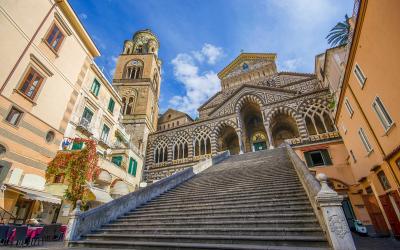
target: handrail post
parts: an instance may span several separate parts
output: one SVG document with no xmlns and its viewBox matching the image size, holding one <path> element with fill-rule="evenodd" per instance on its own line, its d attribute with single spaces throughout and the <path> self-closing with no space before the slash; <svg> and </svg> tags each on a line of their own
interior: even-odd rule
<svg viewBox="0 0 400 250">
<path fill-rule="evenodd" d="M 338 195 L 336 191 L 332 190 L 327 183 L 327 177 L 324 173 L 319 173 L 316 178 L 321 184 L 321 188 L 316 197 L 316 201 L 320 208 L 325 222 L 327 227 L 327 232 L 329 236 L 333 249 L 338 250 L 356 250 L 355 245 L 348 225 L 342 207 L 342 203 L 343 197 Z"/>
<path fill-rule="evenodd" d="M 68 223 L 66 236 L 65 237 L 65 238 L 66 247 L 69 241 L 77 240 L 77 230 L 79 227 L 80 215 L 82 212 L 80 208 L 82 203 L 81 199 L 76 202 L 76 208 L 71 212 Z"/>
</svg>

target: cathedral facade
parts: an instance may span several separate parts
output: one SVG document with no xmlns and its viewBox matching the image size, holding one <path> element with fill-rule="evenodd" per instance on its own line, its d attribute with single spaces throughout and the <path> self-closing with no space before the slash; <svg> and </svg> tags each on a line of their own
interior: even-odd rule
<svg viewBox="0 0 400 250">
<path fill-rule="evenodd" d="M 218 74 L 222 89 L 198 108 L 199 119 L 193 122 L 187 114 L 173 110 L 169 110 L 160 116 L 157 130 L 149 134 L 147 141 L 145 180 L 151 182 L 159 180 L 194 164 L 202 160 L 216 155 L 220 152 L 227 150 L 232 154 L 238 154 L 278 147 L 286 141 L 294 145 L 306 145 L 310 142 L 338 137 L 331 115 L 329 107 L 330 99 L 329 89 L 321 85 L 314 74 L 287 72 L 278 72 L 276 64 L 276 54 L 268 53 L 242 53 Z"/>
</svg>

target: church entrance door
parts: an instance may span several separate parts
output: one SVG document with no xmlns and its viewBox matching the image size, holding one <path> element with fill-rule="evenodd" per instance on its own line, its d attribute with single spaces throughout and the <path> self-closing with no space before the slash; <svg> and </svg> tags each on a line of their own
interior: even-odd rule
<svg viewBox="0 0 400 250">
<path fill-rule="evenodd" d="M 255 142 L 257 143 L 253 143 L 254 152 L 255 151 L 265 150 L 267 147 L 266 142 Z"/>
</svg>

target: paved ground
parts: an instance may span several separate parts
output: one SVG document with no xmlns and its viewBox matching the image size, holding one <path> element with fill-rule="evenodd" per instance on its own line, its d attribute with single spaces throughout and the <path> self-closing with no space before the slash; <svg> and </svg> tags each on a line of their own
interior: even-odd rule
<svg viewBox="0 0 400 250">
<path fill-rule="evenodd" d="M 400 242 L 392 238 L 379 238 L 363 237 L 353 234 L 354 239 L 356 244 L 357 250 L 400 250 Z M 31 250 L 58 250 L 65 249 L 62 242 L 45 242 L 43 246 L 39 246 L 24 248 Z M 10 246 L 5 247 L 0 245 L 0 249 L 21 249 L 14 246 L 10 247 Z M 78 248 L 73 248 L 73 250 L 93 250 L 93 248 L 85 249 L 81 248 L 77 249 Z M 104 249 L 96 248 L 96 250 L 102 250 Z"/>
</svg>

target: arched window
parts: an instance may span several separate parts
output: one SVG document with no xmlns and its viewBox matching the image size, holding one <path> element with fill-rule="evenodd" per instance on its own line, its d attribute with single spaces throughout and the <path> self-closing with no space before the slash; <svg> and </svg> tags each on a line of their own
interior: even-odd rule
<svg viewBox="0 0 400 250">
<path fill-rule="evenodd" d="M 324 134 L 322 133 L 332 132 L 336 130 L 331 118 L 330 117 L 329 112 L 326 107 L 322 103 L 318 102 L 315 102 L 310 104 L 305 108 L 304 109 L 304 119 L 307 129 L 309 135 Z"/>
<path fill-rule="evenodd" d="M 211 154 L 211 142 L 209 134 L 210 134 L 208 130 L 206 129 L 202 129 L 196 132 L 197 135 L 195 139 L 194 140 L 194 148 L 195 156 L 205 155 L 207 154 Z"/>
<path fill-rule="evenodd" d="M 126 97 L 122 97 L 122 105 L 121 110 L 122 114 L 125 114 L 126 110 L 126 104 L 127 106 Z"/>
<path fill-rule="evenodd" d="M 153 80 L 153 88 L 157 91 L 159 83 L 159 78 L 157 73 L 154 73 Z"/>
<path fill-rule="evenodd" d="M 156 163 L 167 162 L 168 160 L 168 152 L 167 143 L 164 141 L 160 141 L 157 145 L 154 150 L 154 162 Z"/>
<path fill-rule="evenodd" d="M 174 160 L 187 158 L 188 156 L 188 144 L 187 140 L 183 137 L 179 137 L 176 141 L 173 148 L 173 158 Z"/>
<path fill-rule="evenodd" d="M 130 115 L 134 113 L 134 99 L 133 97 L 129 97 L 128 102 L 126 106 L 126 113 L 124 114 Z"/>
<path fill-rule="evenodd" d="M 126 64 L 124 72 L 124 78 L 127 79 L 139 79 L 142 77 L 143 69 L 143 62 L 142 62 L 138 60 L 134 60 L 130 61 Z"/>
<path fill-rule="evenodd" d="M 142 45 L 138 45 L 136 49 L 136 53 L 143 53 L 143 46 Z"/>
</svg>

